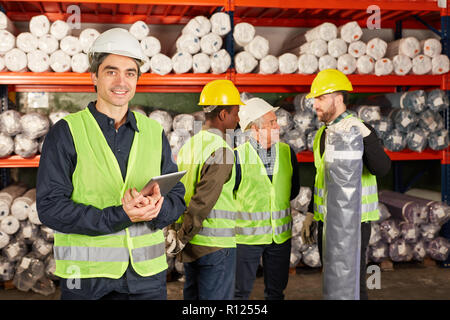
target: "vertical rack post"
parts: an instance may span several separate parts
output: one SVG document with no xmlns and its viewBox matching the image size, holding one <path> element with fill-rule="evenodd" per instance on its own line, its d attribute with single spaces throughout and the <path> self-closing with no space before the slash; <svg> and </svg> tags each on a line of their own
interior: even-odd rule
<svg viewBox="0 0 450 320">
<path fill-rule="evenodd" d="M 6 85 L 0 85 L 0 104 L 1 112 L 6 111 L 8 108 L 8 86 Z M 0 168 L 0 189 L 2 189 L 9 185 L 11 180 L 10 169 L 4 168 Z"/>
</svg>

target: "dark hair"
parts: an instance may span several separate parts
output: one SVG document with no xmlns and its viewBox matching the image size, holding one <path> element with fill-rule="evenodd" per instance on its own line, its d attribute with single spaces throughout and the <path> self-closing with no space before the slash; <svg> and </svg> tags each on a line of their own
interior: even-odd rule
<svg viewBox="0 0 450 320">
<path fill-rule="evenodd" d="M 229 106 L 218 106 L 210 112 L 205 112 L 205 120 L 212 120 L 216 118 L 222 110 L 226 110 L 227 114 L 228 112 L 229 114 L 230 108 Z"/>
</svg>

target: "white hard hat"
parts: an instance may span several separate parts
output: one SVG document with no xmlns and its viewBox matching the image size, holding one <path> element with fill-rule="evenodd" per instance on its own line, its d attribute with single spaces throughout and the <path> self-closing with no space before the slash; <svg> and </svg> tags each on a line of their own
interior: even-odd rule
<svg viewBox="0 0 450 320">
<path fill-rule="evenodd" d="M 242 130 L 245 131 L 250 123 L 254 121 L 271 111 L 275 112 L 279 107 L 274 107 L 268 103 L 264 100 L 260 98 L 255 97 L 250 99 L 246 102 L 245 106 L 241 106 L 238 114 L 240 121 L 239 123 Z"/>
<path fill-rule="evenodd" d="M 147 58 L 143 52 L 140 44 L 138 40 L 131 34 L 126 30 L 122 28 L 113 28 L 104 32 L 98 36 L 90 48 L 88 54 L 91 62 L 91 58 L 94 53 L 108 53 L 125 56 L 137 59 L 141 62 L 140 66 L 144 64 L 146 59 Z"/>
</svg>

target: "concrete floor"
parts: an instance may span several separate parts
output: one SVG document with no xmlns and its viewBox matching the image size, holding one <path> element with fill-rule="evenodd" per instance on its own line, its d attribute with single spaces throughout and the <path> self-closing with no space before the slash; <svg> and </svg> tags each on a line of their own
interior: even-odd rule
<svg viewBox="0 0 450 320">
<path fill-rule="evenodd" d="M 427 266 L 417 263 L 396 263 L 394 266 L 395 271 L 382 271 L 380 274 L 380 289 L 368 290 L 369 299 L 376 300 L 450 300 L 450 270 L 436 266 Z M 295 274 L 290 274 L 288 285 L 284 295 L 287 300 L 318 300 L 322 299 L 322 277 L 320 269 L 302 268 L 295 269 Z M 59 299 L 60 294 L 59 289 L 52 295 L 47 297 L 31 292 L 22 292 L 15 289 L 4 290 L 2 287 L 0 290 L 0 300 L 50 300 Z M 183 281 L 174 280 L 167 283 L 168 297 L 169 300 L 182 300 Z M 251 297 L 251 299 L 258 300 L 264 299 L 264 288 L 263 277 L 257 277 Z"/>
</svg>

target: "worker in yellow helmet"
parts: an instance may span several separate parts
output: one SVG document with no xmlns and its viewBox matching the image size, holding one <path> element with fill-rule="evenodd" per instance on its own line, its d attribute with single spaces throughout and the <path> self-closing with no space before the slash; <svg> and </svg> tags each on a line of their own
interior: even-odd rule
<svg viewBox="0 0 450 320">
<path fill-rule="evenodd" d="M 245 104 L 241 101 L 239 91 L 230 80 L 215 80 L 205 85 L 201 93 L 199 104 L 205 112 L 205 124 L 200 132 L 196 134 L 180 149 L 177 159 L 177 163 L 180 170 L 188 170 L 182 181 L 186 189 L 185 199 L 187 208 L 175 225 L 175 230 L 170 230 L 168 238 L 175 238 L 176 245 L 169 248 L 168 254 L 172 256 L 181 252 L 178 256 L 184 264 L 185 275 L 184 300 L 229 300 L 233 299 L 234 289 L 236 258 L 235 221 L 236 207 L 234 196 L 235 178 L 235 166 L 234 155 L 229 135 L 233 133 L 239 120 L 238 114 L 239 106 Z"/>
<path fill-rule="evenodd" d="M 375 130 L 367 123 L 352 115 L 346 108 L 347 93 L 353 90 L 352 85 L 346 75 L 336 69 L 328 69 L 320 71 L 313 81 L 310 92 L 306 98 L 314 98 L 314 108 L 320 121 L 326 125 L 319 129 L 315 137 L 313 147 L 316 172 L 315 180 L 313 209 L 308 213 L 301 232 L 303 239 L 307 242 L 311 242 L 311 236 L 310 229 L 313 218 L 319 222 L 318 234 L 319 250 L 322 257 L 322 238 L 324 215 L 324 173 L 323 156 L 325 145 L 326 129 L 333 127 L 336 131 L 349 132 L 351 127 L 357 127 L 362 135 L 364 144 L 362 181 L 363 191 L 362 201 L 361 236 L 360 287 L 360 299 L 367 299 L 366 280 L 366 252 L 371 232 L 371 222 L 379 219 L 376 177 L 381 177 L 387 174 L 390 169 L 391 162 L 384 150 Z"/>
</svg>

